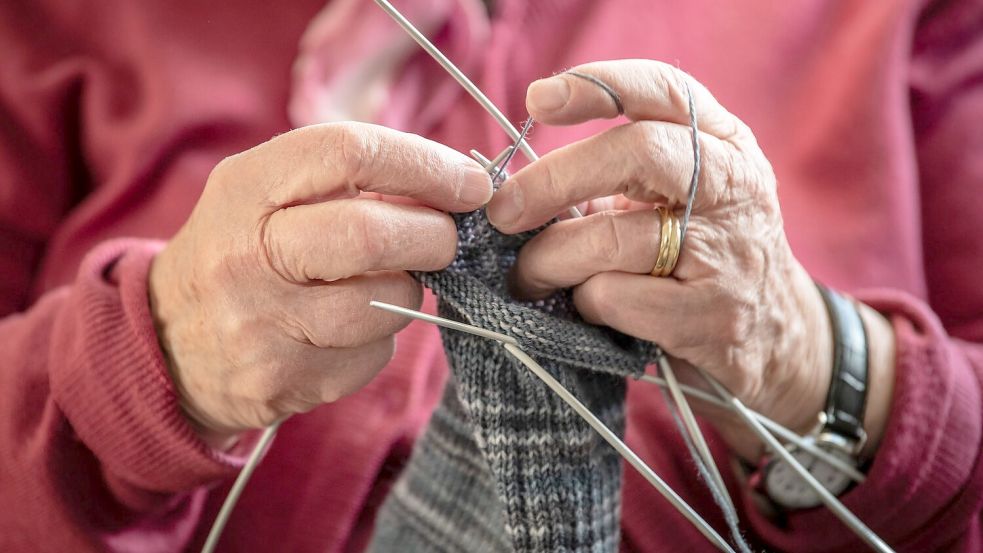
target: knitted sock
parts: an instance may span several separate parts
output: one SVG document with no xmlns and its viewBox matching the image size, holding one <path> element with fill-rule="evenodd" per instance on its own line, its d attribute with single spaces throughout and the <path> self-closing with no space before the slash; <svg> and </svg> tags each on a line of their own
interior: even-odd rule
<svg viewBox="0 0 983 553">
<path fill-rule="evenodd" d="M 621 458 L 575 412 L 493 340 L 441 329 L 452 372 L 444 397 L 404 472 L 378 515 L 373 551 L 617 551 L 620 534 Z M 542 302 L 524 303 L 510 299 L 505 280 L 519 248 L 533 233 L 508 237 L 492 229 L 482 210 L 456 217 L 459 230 L 458 256 L 445 271 L 417 275 L 420 280 L 438 295 L 440 315 L 510 335 L 617 434 L 624 433 L 624 376 L 640 374 L 657 353 L 656 347 L 583 322 L 575 314 L 569 293 L 559 293 Z"/>
</svg>

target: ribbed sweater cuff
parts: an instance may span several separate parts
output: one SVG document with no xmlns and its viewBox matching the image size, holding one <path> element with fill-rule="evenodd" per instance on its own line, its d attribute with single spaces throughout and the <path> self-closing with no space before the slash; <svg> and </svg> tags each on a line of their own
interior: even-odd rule
<svg viewBox="0 0 983 553">
<path fill-rule="evenodd" d="M 147 279 L 151 261 L 163 245 L 157 241 L 118 240 L 103 244 L 92 251 L 82 263 L 69 304 L 58 319 L 55 335 L 72 337 L 60 343 L 60 350 L 51 353 L 53 359 L 62 359 L 51 370 L 51 383 L 55 399 L 77 435 L 97 457 L 110 473 L 142 489 L 160 492 L 184 491 L 233 474 L 241 465 L 242 459 L 211 449 L 198 438 L 183 416 L 158 343 L 149 307 Z"/>
<path fill-rule="evenodd" d="M 897 339 L 897 353 L 895 386 L 888 426 L 864 482 L 840 498 L 843 503 L 894 548 L 922 545 L 913 550 L 934 550 L 956 538 L 969 521 L 958 519 L 972 516 L 972 510 L 961 508 L 962 498 L 979 494 L 980 476 L 976 467 L 981 446 L 981 408 L 980 383 L 958 345 L 948 338 L 936 316 L 921 302 L 897 291 L 870 290 L 857 294 L 857 298 L 891 318 Z M 796 551 L 858 551 L 866 549 L 843 524 L 824 508 L 792 512 L 784 525 L 778 526 L 759 514 L 748 499 L 749 519 L 758 534 L 778 549 Z M 950 524 L 931 524 L 945 517 Z M 931 533 L 921 530 L 931 526 Z"/>
</svg>

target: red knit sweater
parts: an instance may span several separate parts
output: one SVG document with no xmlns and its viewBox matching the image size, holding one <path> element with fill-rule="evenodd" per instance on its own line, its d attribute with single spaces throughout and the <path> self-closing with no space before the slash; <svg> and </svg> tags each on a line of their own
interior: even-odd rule
<svg viewBox="0 0 983 553">
<path fill-rule="evenodd" d="M 286 113 L 291 68 L 300 35 L 321 1 L 50 1 L 0 3 L 0 393 L 0 551 L 178 551 L 198 548 L 243 458 L 238 450 L 223 455 L 199 442 L 178 411 L 149 316 L 145 275 L 154 252 L 184 222 L 215 162 L 289 128 Z M 905 551 L 981 551 L 983 478 L 980 465 L 983 344 L 983 6 L 978 2 L 786 2 L 500 0 L 487 46 L 470 73 L 515 120 L 521 120 L 525 84 L 577 62 L 643 56 L 677 63 L 707 85 L 725 106 L 749 123 L 776 169 L 787 229 L 795 254 L 818 279 L 856 295 L 891 317 L 898 337 L 897 378 L 889 427 L 865 483 L 845 495 L 844 502 L 895 548 Z M 354 396 L 289 420 L 247 489 L 219 547 L 224 551 L 356 551 L 364 547 L 376 509 L 438 398 L 446 370 L 436 331 L 414 324 L 400 336 L 397 358 L 375 381 Z M 628 441 L 681 495 L 719 526 L 717 510 L 696 476 L 655 389 L 630 387 Z M 624 488 L 623 545 L 630 551 L 705 551 L 710 546 L 639 477 L 628 469 Z M 772 522 L 760 516 L 739 484 L 730 479 L 752 540 L 770 548 L 799 551 L 861 551 L 863 547 L 828 513 L 818 508 Z M 457 148 L 497 152 L 507 140 L 463 94 L 438 123 L 415 130 Z M 538 128 L 533 143 L 544 152 L 611 123 L 568 129 Z M 400 82 L 402 98 L 426 100 L 426 83 L 412 72 L 430 61 L 417 57 Z"/>
</svg>

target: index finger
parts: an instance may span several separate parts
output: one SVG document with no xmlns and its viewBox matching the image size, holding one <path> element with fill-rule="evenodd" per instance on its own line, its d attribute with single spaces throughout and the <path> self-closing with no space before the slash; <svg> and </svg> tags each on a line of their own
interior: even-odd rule
<svg viewBox="0 0 983 553">
<path fill-rule="evenodd" d="M 634 121 L 645 120 L 663 121 L 688 126 L 690 122 L 689 95 L 693 95 L 698 127 L 702 131 L 721 139 L 737 142 L 751 135 L 745 124 L 720 105 L 704 86 L 681 70 L 662 62 L 640 59 L 627 59 L 584 64 L 553 76 L 533 82 L 528 86 L 526 105 L 529 112 L 538 122 L 556 125 L 571 125 L 598 118 L 612 118 L 618 116 L 621 107 L 625 116 Z M 595 82 L 594 78 L 610 88 L 610 92 Z"/>
<path fill-rule="evenodd" d="M 225 160 L 215 170 L 221 180 L 228 181 L 238 187 L 247 186 L 267 207 L 272 209 L 339 198 L 353 198 L 362 191 L 413 198 L 435 209 L 459 212 L 471 211 L 482 206 L 490 199 L 492 192 L 490 177 L 477 162 L 449 147 L 416 135 L 366 123 L 347 122 L 308 126 L 286 133 L 243 153 Z"/>
</svg>

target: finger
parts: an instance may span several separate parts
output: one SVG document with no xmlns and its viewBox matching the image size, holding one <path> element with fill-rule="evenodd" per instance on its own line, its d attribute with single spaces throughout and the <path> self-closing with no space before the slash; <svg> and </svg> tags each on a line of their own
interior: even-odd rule
<svg viewBox="0 0 983 553">
<path fill-rule="evenodd" d="M 267 257 L 273 269 L 289 282 L 332 281 L 378 270 L 406 270 L 429 271 L 442 269 L 452 261 L 456 252 L 457 236 L 455 224 L 447 214 L 430 208 L 400 205 L 374 200 L 352 199 L 289 207 L 275 212 L 268 217 L 263 237 Z"/>
<path fill-rule="evenodd" d="M 699 129 L 723 140 L 739 141 L 751 136 L 750 132 L 742 122 L 722 107 L 704 86 L 681 70 L 668 64 L 651 60 L 632 59 L 589 63 L 572 68 L 571 71 L 598 79 L 612 89 L 623 105 L 625 115 L 631 120 L 656 120 L 690 126 L 690 93 L 692 93 Z M 533 82 L 527 90 L 527 109 L 536 120 L 547 124 L 568 125 L 599 118 L 612 118 L 619 115 L 616 102 L 604 88 L 588 79 L 568 73 L 560 74 Z"/>
<path fill-rule="evenodd" d="M 512 270 L 512 290 L 514 295 L 523 299 L 543 299 L 557 289 L 571 287 L 582 283 L 594 275 L 608 271 L 620 271 L 639 274 L 650 274 L 655 265 L 660 243 L 661 219 L 655 210 L 640 211 L 606 211 L 581 218 L 562 221 L 551 225 L 524 245 Z"/>
<path fill-rule="evenodd" d="M 210 178 L 235 189 L 233 193 L 251 192 L 271 209 L 338 198 L 352 198 L 362 191 L 409 197 L 441 210 L 461 212 L 477 209 L 490 198 L 492 189 L 489 176 L 477 162 L 451 148 L 415 135 L 364 123 L 347 122 L 308 126 L 294 130 L 222 162 Z"/>
<path fill-rule="evenodd" d="M 300 288 L 298 293 L 290 294 L 284 300 L 286 311 L 283 315 L 286 327 L 298 341 L 323 348 L 347 348 L 360 346 L 394 334 L 409 324 L 411 319 L 370 307 L 369 302 L 375 300 L 418 310 L 422 302 L 422 286 L 407 273 L 398 271 L 381 271 L 366 274 L 325 285 Z"/>
<path fill-rule="evenodd" d="M 608 326 L 630 335 L 656 343 L 671 353 L 693 345 L 694 335 L 701 335 L 699 322 L 693 319 L 705 316 L 709 307 L 703 299 L 685 285 L 673 279 L 663 278 L 619 272 L 606 272 L 595 275 L 574 289 L 574 301 L 578 311 L 588 322 Z"/>
<path fill-rule="evenodd" d="M 590 214 L 612 210 L 626 211 L 643 210 L 650 210 L 655 206 L 650 202 L 644 202 L 631 200 L 622 195 L 617 195 L 613 196 L 608 196 L 592 200 L 588 202 L 580 204 L 585 207 L 582 211 L 583 214 Z"/>
<path fill-rule="evenodd" d="M 616 194 L 623 194 L 632 201 L 683 204 L 687 201 L 693 164 L 689 129 L 678 125 L 658 122 L 644 121 L 620 126 L 553 151 L 513 175 L 495 194 L 487 207 L 488 218 L 501 232 L 514 233 L 536 228 L 569 207 L 584 201 Z M 701 149 L 700 193 L 694 201 L 695 211 L 711 204 L 721 196 L 722 184 L 727 183 L 734 152 L 718 139 L 700 133 Z"/>
</svg>

